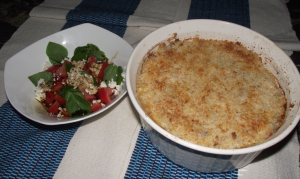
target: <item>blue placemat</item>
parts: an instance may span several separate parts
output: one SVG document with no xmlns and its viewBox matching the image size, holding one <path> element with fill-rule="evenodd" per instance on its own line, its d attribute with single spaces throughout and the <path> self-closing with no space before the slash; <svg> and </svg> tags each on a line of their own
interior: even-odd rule
<svg viewBox="0 0 300 179">
<path fill-rule="evenodd" d="M 125 175 L 125 179 L 148 178 L 168 178 L 172 179 L 177 178 L 182 178 L 205 179 L 211 179 L 215 178 L 222 179 L 222 178 L 229 179 L 238 179 L 238 169 L 230 172 L 218 173 L 206 173 L 196 172 L 175 164 L 162 155 L 159 151 L 158 152 L 147 137 L 145 131 L 141 129 L 138 137 L 136 145 L 131 158 L 129 166 Z"/>
<path fill-rule="evenodd" d="M 79 126 L 80 122 L 66 125 L 56 126 L 47 126 L 36 123 L 29 120 L 20 114 L 13 108 L 9 102 L 6 102 L 0 109 L 0 178 L 52 178 L 68 146 L 69 142 Z"/>
<path fill-rule="evenodd" d="M 73 10 L 69 11 L 66 17 L 67 21 L 63 29 L 67 28 L 84 23 L 91 23 L 97 25 L 110 31 L 122 37 L 124 34 L 127 27 L 127 21 L 130 15 L 132 15 L 140 2 L 140 0 L 108 0 L 104 1 L 94 0 L 84 0 Z"/>
</svg>

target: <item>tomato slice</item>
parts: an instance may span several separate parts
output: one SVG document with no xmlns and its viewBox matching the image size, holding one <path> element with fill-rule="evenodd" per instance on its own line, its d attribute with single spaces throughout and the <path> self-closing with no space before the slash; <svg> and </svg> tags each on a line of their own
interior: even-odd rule
<svg viewBox="0 0 300 179">
<path fill-rule="evenodd" d="M 94 112 L 100 110 L 102 107 L 101 103 L 93 103 L 91 107 L 91 112 Z"/>
<path fill-rule="evenodd" d="M 68 118 L 71 117 L 67 111 L 63 111 L 62 110 L 61 115 L 64 115 L 64 118 Z"/>
<path fill-rule="evenodd" d="M 83 93 L 84 97 L 84 98 L 88 103 L 92 104 L 93 100 L 96 100 L 97 99 L 96 95 L 90 94 L 85 91 L 85 90 L 86 89 L 81 86 L 78 87 L 79 91 L 81 91 Z"/>
<path fill-rule="evenodd" d="M 49 105 L 54 101 L 55 94 L 51 92 L 46 92 L 46 98 L 45 102 L 48 106 Z"/>
<path fill-rule="evenodd" d="M 97 63 L 97 59 L 96 61 L 95 57 L 91 56 L 88 58 L 88 60 L 83 67 L 82 70 L 87 72 L 91 74 L 92 74 L 92 71 L 90 69 L 92 63 Z"/>
<path fill-rule="evenodd" d="M 62 84 L 63 80 L 57 80 L 59 81 L 55 81 L 53 85 L 51 87 L 51 91 L 57 93 L 64 87 L 64 86 L 63 82 Z"/>
<path fill-rule="evenodd" d="M 88 59 L 88 63 L 92 64 L 93 63 L 97 63 L 97 61 L 94 56 L 91 55 Z"/>
<path fill-rule="evenodd" d="M 56 65 L 49 67 L 46 71 L 53 73 L 54 73 L 63 65 Z"/>
<path fill-rule="evenodd" d="M 84 94 L 84 99 L 91 104 L 92 104 L 93 100 L 96 100 L 98 98 L 94 95 L 92 95 L 86 92 Z"/>
<path fill-rule="evenodd" d="M 50 113 L 57 114 L 58 112 L 59 104 L 56 100 L 48 109 L 49 114 Z"/>
<path fill-rule="evenodd" d="M 86 62 L 88 63 L 84 63 L 86 64 L 84 65 L 82 70 L 88 72 L 88 73 L 92 73 L 90 69 L 90 63 Z"/>
<path fill-rule="evenodd" d="M 66 100 L 59 95 L 57 94 L 55 94 L 54 98 L 60 105 L 65 106 L 66 102 Z"/>
<path fill-rule="evenodd" d="M 110 64 L 106 62 L 103 62 L 102 65 L 101 69 L 98 76 L 98 80 L 99 82 L 103 81 L 104 76 L 104 72 L 105 68 Z"/>
<path fill-rule="evenodd" d="M 63 65 L 57 70 L 55 74 L 57 76 L 55 77 L 67 78 L 67 72 L 66 67 L 64 62 Z"/>
<path fill-rule="evenodd" d="M 110 102 L 111 101 L 111 97 L 114 92 L 113 93 L 113 88 L 102 88 L 98 89 L 98 97 L 101 101 L 102 102 L 106 104 Z"/>
</svg>

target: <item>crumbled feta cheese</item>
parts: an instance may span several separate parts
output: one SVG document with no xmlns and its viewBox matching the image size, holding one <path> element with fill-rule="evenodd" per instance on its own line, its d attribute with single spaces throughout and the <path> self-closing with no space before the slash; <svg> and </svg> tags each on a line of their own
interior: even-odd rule
<svg viewBox="0 0 300 179">
<path fill-rule="evenodd" d="M 117 89 L 113 89 L 114 95 L 119 95 L 119 91 Z"/>
<path fill-rule="evenodd" d="M 44 92 L 49 91 L 43 86 L 45 86 L 45 82 L 44 79 L 40 79 L 37 84 L 37 86 L 35 90 L 36 94 L 35 92 L 35 97 L 38 101 L 42 101 L 46 99 L 46 93 Z"/>
<path fill-rule="evenodd" d="M 36 94 L 35 92 L 35 98 L 39 101 L 41 101 L 46 98 L 46 94 L 45 94 L 43 89 L 36 88 L 38 89 L 35 90 Z"/>
<path fill-rule="evenodd" d="M 100 103 L 101 101 L 99 98 L 98 100 L 94 100 L 93 99 L 92 104 L 96 103 Z"/>
<path fill-rule="evenodd" d="M 109 87 L 111 88 L 115 88 L 117 84 L 115 81 L 110 81 L 108 84 Z"/>
<path fill-rule="evenodd" d="M 124 83 L 119 84 L 121 85 L 116 85 L 116 91 L 117 89 L 120 93 L 122 89 L 122 84 Z"/>
<path fill-rule="evenodd" d="M 52 66 L 50 62 L 46 61 L 48 62 L 45 62 L 43 69 L 43 71 L 47 70 L 48 68 Z"/>
<path fill-rule="evenodd" d="M 106 88 L 107 86 L 105 82 L 103 80 L 100 85 L 100 88 Z"/>
<path fill-rule="evenodd" d="M 125 72 L 122 72 L 121 75 L 125 80 Z"/>
<path fill-rule="evenodd" d="M 39 79 L 37 86 L 41 86 L 41 84 L 45 82 L 44 79 Z"/>
</svg>

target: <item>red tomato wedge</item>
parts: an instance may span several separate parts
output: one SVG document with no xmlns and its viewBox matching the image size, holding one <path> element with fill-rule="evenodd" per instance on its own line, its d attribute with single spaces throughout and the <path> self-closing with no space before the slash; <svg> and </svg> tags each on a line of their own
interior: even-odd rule
<svg viewBox="0 0 300 179">
<path fill-rule="evenodd" d="M 57 93 L 68 83 L 66 82 L 67 80 L 62 78 L 58 80 L 53 82 L 53 85 L 51 87 L 51 91 Z"/>
<path fill-rule="evenodd" d="M 102 102 L 106 104 L 107 104 L 111 101 L 111 97 L 114 92 L 113 93 L 113 88 L 102 88 L 98 89 L 98 97 L 101 101 Z"/>
<path fill-rule="evenodd" d="M 63 82 L 55 82 L 55 84 L 51 86 L 51 91 L 54 92 L 58 93 L 64 86 L 62 83 Z"/>
<path fill-rule="evenodd" d="M 84 97 L 84 98 L 88 103 L 92 104 L 93 100 L 96 100 L 97 99 L 96 95 L 94 95 L 87 93 L 83 87 L 81 86 L 78 87 L 79 91 L 81 91 L 83 93 Z"/>
<path fill-rule="evenodd" d="M 55 74 L 57 76 L 55 77 L 67 78 L 67 72 L 66 67 L 64 62 L 63 65 L 57 70 Z"/>
<path fill-rule="evenodd" d="M 92 64 L 93 63 L 97 63 L 97 62 L 95 58 L 96 57 L 90 56 L 88 59 L 88 60 L 83 67 L 83 69 L 82 70 L 87 72 L 91 74 L 92 74 L 92 70 L 91 72 L 90 68 Z"/>
<path fill-rule="evenodd" d="M 91 112 L 94 112 L 100 110 L 102 107 L 101 103 L 96 103 L 92 104 L 91 108 Z"/>
<path fill-rule="evenodd" d="M 91 63 L 89 64 L 93 63 L 97 63 L 97 61 L 94 56 L 91 55 L 88 59 L 88 63 Z"/>
<path fill-rule="evenodd" d="M 90 69 L 90 63 L 87 62 L 87 64 L 86 62 L 82 69 L 84 71 L 89 72 L 87 73 L 92 73 Z"/>
<path fill-rule="evenodd" d="M 54 93 L 50 92 L 46 92 L 46 98 L 45 102 L 48 106 L 49 105 L 54 101 L 55 95 Z"/>
<path fill-rule="evenodd" d="M 65 106 L 66 102 L 66 100 L 59 95 L 57 94 L 55 94 L 54 98 L 60 105 Z"/>
<path fill-rule="evenodd" d="M 63 114 L 64 118 L 68 118 L 71 117 L 68 113 L 67 111 L 62 111 L 61 114 L 62 116 Z"/>
<path fill-rule="evenodd" d="M 92 104 L 93 100 L 96 100 L 98 98 L 94 95 L 92 95 L 86 92 L 84 94 L 84 99 L 91 104 Z"/>
<path fill-rule="evenodd" d="M 98 76 L 98 81 L 101 82 L 103 80 L 104 76 L 104 72 L 105 68 L 110 64 L 106 62 L 103 62 L 102 65 L 101 69 Z"/>
<path fill-rule="evenodd" d="M 48 109 L 49 114 L 50 113 L 57 114 L 58 112 L 59 104 L 56 100 Z"/>
<path fill-rule="evenodd" d="M 54 73 L 63 65 L 56 65 L 49 67 L 46 71 L 53 73 Z"/>
</svg>

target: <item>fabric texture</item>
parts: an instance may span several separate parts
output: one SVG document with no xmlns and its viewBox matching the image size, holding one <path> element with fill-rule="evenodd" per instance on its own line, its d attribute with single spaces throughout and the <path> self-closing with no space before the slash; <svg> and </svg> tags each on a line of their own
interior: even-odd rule
<svg viewBox="0 0 300 179">
<path fill-rule="evenodd" d="M 239 0 L 241 1 L 229 0 L 221 1 L 221 2 L 217 0 L 192 0 L 190 9 L 188 19 L 216 19 L 224 21 L 226 21 L 234 23 L 250 28 L 250 24 L 249 5 L 248 0 Z"/>
<path fill-rule="evenodd" d="M 196 172 L 185 168 L 175 164 L 162 155 L 159 151 L 157 151 L 148 138 L 144 130 L 141 128 L 132 156 L 127 172 L 124 179 L 141 178 L 182 178 L 205 179 L 219 178 L 232 179 L 238 179 L 238 170 L 230 171 L 232 172 L 216 173 L 211 173 L 205 174 L 207 173 Z"/>
<path fill-rule="evenodd" d="M 249 0 L 250 21 L 251 25 L 251 29 L 267 37 L 282 49 L 286 51 L 300 51 L 300 44 L 298 39 L 292 27 L 290 16 L 289 12 L 284 0 Z"/>
<path fill-rule="evenodd" d="M 66 17 L 67 22 L 63 28 L 66 28 L 83 23 L 91 23 L 99 26 L 113 32 L 121 37 L 124 35 L 127 25 L 127 21 L 129 17 L 134 11 L 139 4 L 140 0 L 132 0 L 128 1 L 120 0 L 100 1 L 94 0 L 83 0 L 74 10 L 70 10 Z"/>
<path fill-rule="evenodd" d="M 0 109 L 0 153 L 0 178 L 52 178 L 62 158 L 73 135 L 80 125 L 80 122 L 66 125 L 56 126 L 44 126 L 31 121 L 25 117 L 21 115 L 13 108 L 9 102 L 6 102 Z"/>
</svg>

